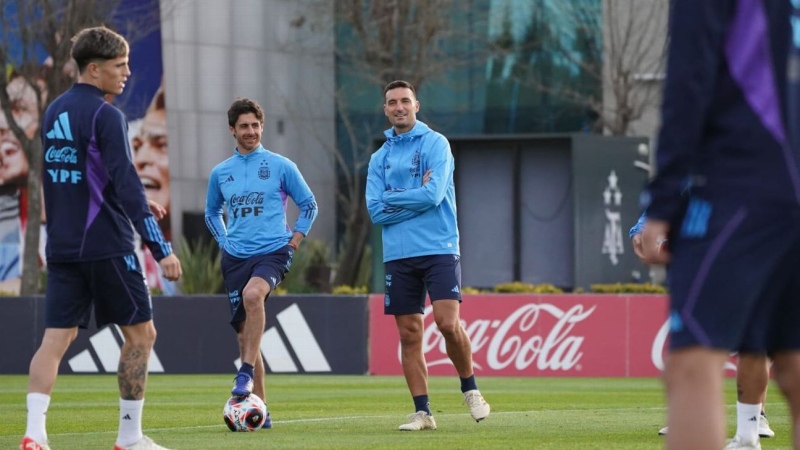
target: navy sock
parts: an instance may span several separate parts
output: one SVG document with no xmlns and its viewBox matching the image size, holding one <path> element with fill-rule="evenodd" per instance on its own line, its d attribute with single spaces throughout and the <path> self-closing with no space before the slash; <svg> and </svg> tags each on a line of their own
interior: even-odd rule
<svg viewBox="0 0 800 450">
<path fill-rule="evenodd" d="M 246 363 L 243 363 L 240 368 L 239 371 L 240 372 L 248 374 L 251 378 L 254 378 L 254 366 Z"/>
<path fill-rule="evenodd" d="M 425 411 L 429 415 L 431 415 L 429 400 L 429 395 L 420 395 L 418 396 L 414 396 L 413 399 L 415 407 L 415 411 Z"/>
<path fill-rule="evenodd" d="M 467 378 L 460 378 L 461 385 L 461 389 L 462 393 L 472 390 L 478 390 L 474 374 Z"/>
</svg>

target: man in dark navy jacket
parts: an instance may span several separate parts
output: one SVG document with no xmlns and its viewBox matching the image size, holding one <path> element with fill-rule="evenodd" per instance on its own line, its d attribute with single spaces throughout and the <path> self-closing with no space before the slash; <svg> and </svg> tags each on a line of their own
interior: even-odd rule
<svg viewBox="0 0 800 450">
<path fill-rule="evenodd" d="M 150 296 L 134 247 L 134 228 L 159 262 L 167 279 L 176 280 L 181 276 L 181 264 L 164 238 L 148 205 L 143 188 L 131 159 L 126 120 L 122 112 L 105 101 L 104 96 L 121 94 L 130 73 L 128 62 L 129 46 L 122 36 L 104 27 L 83 29 L 73 39 L 72 54 L 80 73 L 77 83 L 47 108 L 41 129 L 44 150 L 43 181 L 48 237 L 46 249 L 48 272 L 44 338 L 31 363 L 27 402 L 28 412 L 26 434 L 20 448 L 31 450 L 48 448 L 45 420 L 60 361 L 80 328 L 87 326 L 93 307 L 98 328 L 108 324 L 118 324 L 125 338 L 119 361 L 120 414 L 119 429 L 115 449 L 164 449 L 142 434 L 141 421 L 149 358 L 156 337 Z"/>
<path fill-rule="evenodd" d="M 721 370 L 731 351 L 772 356 L 776 380 L 789 402 L 795 428 L 800 418 L 800 225 L 800 140 L 796 135 L 800 126 L 798 77 L 800 73 L 800 12 L 799 0 L 673 0 L 669 30 L 670 44 L 662 116 L 663 127 L 658 138 L 656 175 L 643 196 L 648 215 L 641 241 L 645 262 L 667 264 L 670 295 L 670 349 L 665 368 L 669 429 L 667 449 L 711 449 L 724 447 L 724 421 Z M 726 448 L 761 448 L 757 440 L 746 440 L 737 435 Z M 756 421 L 760 407 L 754 404 L 748 414 Z M 794 429 L 795 448 L 800 448 L 798 429 Z"/>
</svg>

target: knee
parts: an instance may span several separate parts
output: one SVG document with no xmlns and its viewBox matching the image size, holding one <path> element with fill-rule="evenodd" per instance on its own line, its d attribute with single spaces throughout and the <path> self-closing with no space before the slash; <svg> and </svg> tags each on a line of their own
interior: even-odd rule
<svg viewBox="0 0 800 450">
<path fill-rule="evenodd" d="M 263 308 L 264 301 L 269 291 L 268 286 L 266 292 L 260 289 L 252 288 L 248 288 L 244 290 L 243 295 L 243 302 L 246 310 L 250 310 L 256 308 Z"/>
<path fill-rule="evenodd" d="M 692 368 L 681 365 L 671 364 L 667 363 L 663 372 L 662 375 L 665 391 L 669 394 L 681 389 L 684 386 L 697 383 L 699 376 Z"/>
<path fill-rule="evenodd" d="M 668 391 L 673 387 L 684 383 L 693 383 L 699 381 L 703 374 L 700 368 L 691 364 L 688 364 L 678 357 L 672 356 L 667 360 L 663 374 L 663 376 L 665 387 Z"/>
<path fill-rule="evenodd" d="M 77 337 L 78 333 L 78 329 L 74 328 L 69 331 L 65 336 L 59 338 L 60 341 L 63 337 L 63 344 L 66 348 L 67 347 L 73 343 Z"/>
<path fill-rule="evenodd" d="M 436 320 L 437 327 L 443 336 L 448 340 L 457 338 L 460 335 L 461 325 L 460 321 L 456 318 L 449 318 L 445 318 Z"/>
<path fill-rule="evenodd" d="M 127 342 L 134 346 L 141 347 L 152 348 L 156 340 L 157 333 L 152 321 L 151 321 L 139 326 L 136 326 L 127 333 L 124 333 Z"/>
<path fill-rule="evenodd" d="M 78 335 L 78 328 L 76 327 L 72 329 L 66 330 L 62 332 L 54 332 L 46 331 L 41 346 L 48 351 L 53 351 L 61 353 L 63 355 Z"/>
<path fill-rule="evenodd" d="M 78 334 L 78 330 L 79 329 L 75 328 L 71 330 L 67 337 L 67 344 L 71 344 L 76 338 Z"/>
<path fill-rule="evenodd" d="M 700 386 L 721 387 L 722 378 L 721 371 L 725 362 L 729 357 L 728 352 L 699 347 L 691 347 L 671 351 L 667 357 L 664 373 L 665 386 L 668 392 L 679 386 Z"/>
<path fill-rule="evenodd" d="M 147 346 L 152 348 L 156 340 L 157 336 L 157 332 L 151 321 L 150 326 L 145 327 L 144 331 L 142 334 L 142 343 Z"/>
<path fill-rule="evenodd" d="M 403 327 L 399 329 L 399 334 L 401 346 L 406 347 L 410 347 L 415 346 L 420 344 L 422 340 L 422 329 L 414 326 L 408 327 Z"/>
<path fill-rule="evenodd" d="M 775 380 L 782 392 L 789 398 L 793 398 L 800 393 L 800 367 L 798 367 L 797 361 L 786 361 L 782 358 L 776 356 L 774 367 Z"/>
<path fill-rule="evenodd" d="M 798 388 L 798 381 L 792 376 L 784 371 L 776 369 L 775 374 L 775 380 L 779 387 L 782 392 L 788 397 L 792 397 L 791 393 L 796 393 Z"/>
<path fill-rule="evenodd" d="M 737 377 L 740 373 L 746 377 L 764 377 L 768 376 L 769 368 L 769 360 L 766 355 L 754 354 L 739 354 L 737 366 Z"/>
</svg>

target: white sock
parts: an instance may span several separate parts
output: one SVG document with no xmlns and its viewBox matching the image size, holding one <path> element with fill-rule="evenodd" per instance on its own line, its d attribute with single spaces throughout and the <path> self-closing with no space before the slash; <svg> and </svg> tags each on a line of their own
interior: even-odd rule
<svg viewBox="0 0 800 450">
<path fill-rule="evenodd" d="M 27 404 L 27 423 L 25 435 L 31 438 L 41 445 L 47 443 L 46 420 L 46 413 L 48 409 L 50 401 L 50 396 L 42 393 L 28 393 L 26 402 Z"/>
<path fill-rule="evenodd" d="M 143 438 L 142 427 L 142 413 L 144 400 L 126 400 L 120 399 L 120 410 L 119 431 L 116 445 L 123 447 L 128 447 L 133 445 Z"/>
<path fill-rule="evenodd" d="M 761 404 L 744 404 L 737 401 L 737 430 L 736 434 L 740 436 L 744 442 L 751 443 L 758 442 L 759 438 L 758 433 L 758 422 L 761 410 Z"/>
</svg>

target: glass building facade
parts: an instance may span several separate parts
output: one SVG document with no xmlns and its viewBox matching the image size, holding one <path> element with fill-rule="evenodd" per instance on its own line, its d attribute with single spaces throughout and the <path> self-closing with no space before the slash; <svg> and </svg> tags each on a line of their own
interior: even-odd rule
<svg viewBox="0 0 800 450">
<path fill-rule="evenodd" d="M 348 251 L 370 222 L 363 207 L 363 188 L 370 156 L 378 148 L 389 125 L 382 111 L 382 88 L 392 80 L 403 79 L 415 84 L 421 107 L 417 118 L 449 138 L 470 136 L 544 133 L 593 132 L 595 121 L 587 102 L 601 99 L 602 0 L 407 0 L 400 2 L 369 0 L 335 3 L 336 142 L 339 158 L 336 169 L 339 197 L 348 199 L 338 205 L 337 246 Z M 379 235 L 373 233 L 373 272 L 380 272 Z M 345 254 L 343 261 L 355 261 L 356 254 Z"/>
<path fill-rule="evenodd" d="M 358 34 L 350 15 L 337 14 L 336 75 L 341 98 L 345 100 L 338 108 L 339 136 L 340 145 L 354 136 L 351 129 L 348 135 L 344 129 L 357 123 L 362 131 L 377 137 L 388 125 L 381 111 L 382 86 L 393 79 L 402 78 L 416 83 L 421 107 L 419 118 L 446 135 L 512 134 L 593 131 L 595 119 L 589 105 L 593 101 L 602 101 L 601 85 L 602 11 L 601 0 L 429 0 L 409 1 L 406 10 L 389 10 L 393 17 L 382 19 L 387 9 L 379 10 L 372 1 L 364 0 L 362 25 L 372 28 L 372 34 Z M 370 60 L 368 53 L 374 54 L 376 45 L 384 54 L 382 60 Z M 423 2 L 430 4 L 419 17 L 413 15 Z"/>
</svg>

